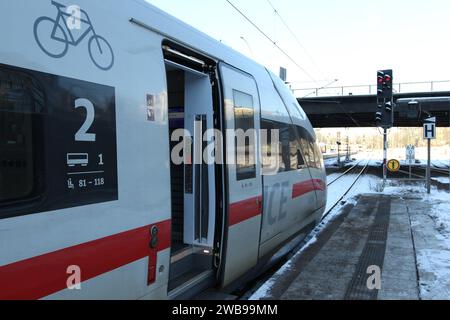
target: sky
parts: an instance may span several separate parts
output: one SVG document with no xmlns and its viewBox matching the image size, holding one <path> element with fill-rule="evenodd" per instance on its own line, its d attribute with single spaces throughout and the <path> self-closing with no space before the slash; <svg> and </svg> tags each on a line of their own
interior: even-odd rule
<svg viewBox="0 0 450 320">
<path fill-rule="evenodd" d="M 280 66 L 288 68 L 288 81 L 292 83 L 293 88 L 313 88 L 325 86 L 338 79 L 332 86 L 376 84 L 376 71 L 382 69 L 393 69 L 395 82 L 404 82 L 450 80 L 450 20 L 448 16 L 450 12 L 450 0 L 313 0 L 230 0 L 296 61 L 300 68 L 290 61 L 224 0 L 146 0 L 152 4 L 266 66 L 278 75 Z M 295 37 L 284 27 L 283 20 L 294 33 Z M 270 3 L 275 7 L 279 15 L 271 8 Z"/>
</svg>

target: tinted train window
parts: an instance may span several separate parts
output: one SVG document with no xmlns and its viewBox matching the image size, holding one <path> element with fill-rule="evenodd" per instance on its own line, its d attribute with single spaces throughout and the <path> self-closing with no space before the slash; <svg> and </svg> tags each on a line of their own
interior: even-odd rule
<svg viewBox="0 0 450 320">
<path fill-rule="evenodd" d="M 254 121 L 254 107 L 253 96 L 233 89 L 234 104 L 235 128 L 238 134 L 235 140 L 236 162 L 237 181 L 257 178 L 256 177 L 256 165 L 255 148 L 256 138 L 254 130 L 255 126 Z M 239 132 L 245 135 L 240 135 Z"/>
<path fill-rule="evenodd" d="M 295 126 L 297 131 L 299 139 L 299 144 L 301 148 L 306 162 L 308 167 L 315 168 L 319 168 L 319 169 L 324 167 L 323 157 L 318 146 L 313 137 L 305 128 L 299 126 Z"/>
<path fill-rule="evenodd" d="M 22 76 L 4 69 L 0 69 L 0 205 L 14 201 L 31 198 L 38 193 L 39 180 L 38 169 L 35 165 L 39 162 L 37 158 L 37 151 L 40 150 L 39 142 L 42 136 L 41 121 L 44 105 L 44 93 L 41 87 L 30 77 Z"/>
<path fill-rule="evenodd" d="M 0 64 L 0 219 L 29 214 L 46 212 L 118 200 L 115 98 L 115 88 L 81 80 Z"/>
<path fill-rule="evenodd" d="M 294 127 L 290 125 L 279 122 L 263 119 L 261 123 L 262 135 L 267 133 L 267 138 L 262 137 L 262 144 L 263 166 L 266 172 L 273 168 L 274 164 L 277 163 L 278 167 L 278 172 L 285 172 L 299 169 L 305 165 L 305 164 L 297 139 Z M 274 130 L 277 130 L 278 134 L 278 151 L 277 153 L 275 142 Z"/>
</svg>

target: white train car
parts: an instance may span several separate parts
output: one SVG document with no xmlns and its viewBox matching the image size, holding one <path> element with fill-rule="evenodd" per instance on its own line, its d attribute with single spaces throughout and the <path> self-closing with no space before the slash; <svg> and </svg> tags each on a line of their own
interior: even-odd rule
<svg viewBox="0 0 450 320">
<path fill-rule="evenodd" d="M 165 299 L 188 298 L 209 286 L 226 291 L 252 276 L 282 248 L 305 235 L 321 219 L 326 201 L 326 176 L 320 151 L 315 141 L 314 131 L 304 112 L 283 82 L 263 67 L 141 0 L 115 1 L 77 0 L 75 5 L 65 0 L 60 3 L 48 0 L 2 0 L 0 7 L 0 299 Z M 224 164 L 196 164 L 197 152 L 186 151 L 184 157 L 191 159 L 180 164 L 170 160 L 179 142 L 172 133 L 184 129 L 197 134 L 213 128 L 217 131 L 257 129 L 256 140 L 246 139 L 247 155 L 256 161 L 232 164 L 237 154 L 235 138 L 226 139 L 221 147 Z M 275 172 L 264 174 L 268 161 L 262 156 L 272 145 L 260 137 L 260 129 L 276 129 L 280 131 L 279 166 Z"/>
</svg>

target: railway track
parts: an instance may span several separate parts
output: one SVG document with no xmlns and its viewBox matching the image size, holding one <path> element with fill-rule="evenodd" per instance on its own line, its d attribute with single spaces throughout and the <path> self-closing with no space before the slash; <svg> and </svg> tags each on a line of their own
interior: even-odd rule
<svg viewBox="0 0 450 320">
<path fill-rule="evenodd" d="M 360 161 L 348 169 L 343 173 L 333 180 L 327 184 L 328 187 L 335 183 L 337 181 L 351 172 L 363 162 L 365 160 L 362 160 Z"/>
<path fill-rule="evenodd" d="M 326 219 L 329 215 L 341 202 L 350 192 L 363 175 L 365 174 L 369 166 L 371 159 L 367 160 L 362 160 L 357 163 L 335 179 L 328 183 L 328 187 L 332 185 L 336 182 L 338 181 L 349 174 L 356 174 L 356 178 L 354 180 L 344 193 L 331 205 L 325 213 L 322 218 L 322 221 Z M 360 164 L 364 162 L 366 162 L 362 168 L 362 170 Z"/>
</svg>

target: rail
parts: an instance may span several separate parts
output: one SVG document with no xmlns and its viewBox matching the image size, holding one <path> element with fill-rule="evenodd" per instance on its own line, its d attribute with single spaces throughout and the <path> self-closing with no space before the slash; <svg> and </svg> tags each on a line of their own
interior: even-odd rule
<svg viewBox="0 0 450 320">
<path fill-rule="evenodd" d="M 324 221 L 330 214 L 341 202 L 344 198 L 348 195 L 355 185 L 364 174 L 367 170 L 371 161 L 371 159 L 369 159 L 363 168 L 359 173 L 353 182 L 343 195 L 336 201 L 333 205 L 323 216 L 321 220 L 322 221 Z M 338 178 L 339 180 L 343 176 L 348 174 L 348 172 L 342 175 Z M 352 170 L 357 167 L 356 166 L 356 165 L 351 168 Z M 335 181 L 331 182 L 334 183 Z"/>
<path fill-rule="evenodd" d="M 351 167 L 343 173 L 336 178 L 330 182 L 329 182 L 327 186 L 329 187 L 330 186 L 339 180 L 343 177 L 350 173 L 352 171 L 357 167 L 358 167 L 363 160 L 360 161 Z"/>
</svg>

